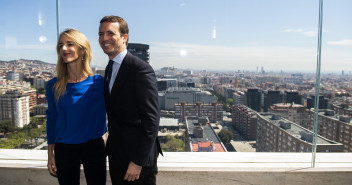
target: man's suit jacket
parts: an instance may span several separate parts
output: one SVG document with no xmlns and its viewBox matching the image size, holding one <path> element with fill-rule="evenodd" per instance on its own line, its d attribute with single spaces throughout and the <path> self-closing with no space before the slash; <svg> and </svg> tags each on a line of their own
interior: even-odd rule
<svg viewBox="0 0 352 185">
<path fill-rule="evenodd" d="M 128 52 L 123 60 L 110 93 L 109 92 L 106 78 L 107 71 L 105 75 L 105 104 L 108 116 L 108 126 L 109 134 L 107 142 L 107 154 L 120 162 L 118 164 L 122 169 L 127 170 L 129 162 L 131 161 L 140 166 L 149 167 L 156 165 L 158 154 L 162 154 L 159 142 L 157 137 L 160 117 L 158 98 L 155 73 L 150 65 Z"/>
</svg>

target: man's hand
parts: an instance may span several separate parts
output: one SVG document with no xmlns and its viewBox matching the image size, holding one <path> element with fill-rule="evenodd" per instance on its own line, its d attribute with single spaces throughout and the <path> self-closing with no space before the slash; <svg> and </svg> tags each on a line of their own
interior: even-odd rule
<svg viewBox="0 0 352 185">
<path fill-rule="evenodd" d="M 142 166 L 139 166 L 134 163 L 131 161 L 129 164 L 127 171 L 124 177 L 124 180 L 130 181 L 134 181 L 139 179 L 139 176 L 142 169 Z"/>
</svg>

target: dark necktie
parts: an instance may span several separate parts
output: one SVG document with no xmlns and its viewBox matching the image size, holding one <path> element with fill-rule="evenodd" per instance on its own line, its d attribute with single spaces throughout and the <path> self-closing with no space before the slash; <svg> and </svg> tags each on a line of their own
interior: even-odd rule
<svg viewBox="0 0 352 185">
<path fill-rule="evenodd" d="M 109 90 L 109 86 L 112 74 L 112 68 L 114 61 L 113 60 L 109 60 L 109 62 L 106 69 L 107 71 L 107 84 L 108 92 L 111 92 Z"/>
</svg>

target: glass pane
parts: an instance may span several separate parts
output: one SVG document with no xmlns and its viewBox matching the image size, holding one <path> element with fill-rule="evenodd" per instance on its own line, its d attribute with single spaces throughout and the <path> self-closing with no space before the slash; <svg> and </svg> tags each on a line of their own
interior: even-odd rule
<svg viewBox="0 0 352 185">
<path fill-rule="evenodd" d="M 326 98 L 319 106 L 319 108 L 325 109 L 326 105 L 329 110 L 319 110 L 318 125 L 317 130 L 319 135 L 333 141 L 340 143 L 342 146 L 342 152 L 352 152 L 351 143 L 352 139 L 350 134 L 351 132 L 350 96 L 349 94 L 350 90 L 351 70 L 348 62 L 352 55 L 350 51 L 352 46 L 352 34 L 348 31 L 352 26 L 351 22 L 345 21 L 346 17 L 351 15 L 351 14 L 347 7 L 351 6 L 351 2 L 345 1 L 340 1 L 334 2 L 328 1 L 324 1 L 323 36 L 321 72 L 322 70 L 321 81 L 320 96 Z"/>
<path fill-rule="evenodd" d="M 312 143 L 309 139 L 311 135 L 309 111 L 306 111 L 307 101 L 314 93 L 314 82 L 316 66 L 318 9 L 318 1 L 267 1 L 263 2 L 239 1 L 222 1 L 216 4 L 212 1 L 170 2 L 161 1 L 127 2 L 122 6 L 116 1 L 104 1 L 104 6 L 97 2 L 88 3 L 61 1 L 62 7 L 61 28 L 75 27 L 87 35 L 93 47 L 94 60 L 93 64 L 103 70 L 109 58 L 99 48 L 97 31 L 99 26 L 99 20 L 105 15 L 113 14 L 123 17 L 130 26 L 129 43 L 149 44 L 149 62 L 156 71 L 158 78 L 159 97 L 162 116 L 160 138 L 166 151 L 193 151 L 236 151 L 281 152 L 310 152 Z M 177 142 L 167 135 L 180 135 L 185 131 L 185 137 L 175 139 L 185 139 L 186 145 L 176 146 Z M 320 137 L 320 142 L 331 145 L 331 151 L 339 150 L 342 146 Z M 77 6 L 90 10 L 94 6 L 94 11 L 81 12 L 80 17 L 76 16 L 75 10 Z M 229 130 L 234 139 L 226 138 L 226 131 L 220 130 Z M 200 118 L 194 119 L 189 116 L 208 117 L 204 120 Z M 177 119 L 180 124 L 177 129 L 177 124 L 169 119 Z M 256 112 L 248 113 L 248 107 Z M 212 104 L 216 101 L 220 105 Z M 210 121 L 210 125 L 204 124 Z"/>
<path fill-rule="evenodd" d="M 256 1 L 226 0 L 215 3 L 207 0 L 185 1 L 130 1 L 122 3 L 113 0 L 95 1 L 76 1 L 60 0 L 60 32 L 66 28 L 75 28 L 83 32 L 90 41 L 93 53 L 92 65 L 97 73 L 103 72 L 108 60 L 98 44 L 98 32 L 99 22 L 102 17 L 111 14 L 121 16 L 128 22 L 130 30 L 129 37 L 130 51 L 137 50 L 139 44 L 148 45 L 149 62 L 157 73 L 159 96 L 162 117 L 160 135 L 166 151 L 233 151 L 282 152 L 311 152 L 311 132 L 314 121 L 312 112 L 306 109 L 314 108 L 318 11 L 318 1 Z M 319 117 L 318 132 L 318 152 L 344 152 L 351 151 L 351 126 L 326 117 L 333 113 L 323 109 L 334 109 L 333 114 L 352 115 L 348 109 L 351 71 L 348 62 L 351 57 L 351 22 L 346 19 L 352 16 L 348 9 L 352 3 L 346 0 L 332 1 L 326 1 L 324 7 L 321 90 L 320 109 L 325 116 Z M 30 60 L 40 60 L 55 65 L 57 58 L 55 49 L 56 43 L 56 30 L 55 3 L 43 1 L 6 1 L 2 3 L 0 17 L 1 23 L 0 60 L 7 61 L 23 59 Z M 20 78 L 28 81 L 42 94 L 40 90 L 53 75 L 54 66 L 42 67 L 20 67 L 18 63 L 13 69 L 7 64 L 1 64 L 3 78 Z M 216 134 L 222 130 L 230 130 L 235 138 L 226 138 L 226 133 Z M 200 116 L 208 119 L 186 119 L 186 116 Z M 343 120 L 348 121 L 349 117 L 339 116 Z M 1 119 L 5 121 L 6 114 L 2 113 Z M 201 130 L 197 127 L 199 123 L 203 123 Z M 178 134 L 178 137 L 165 136 Z M 179 139 L 183 145 L 177 145 Z M 210 125 L 203 124 L 210 121 Z"/>
<path fill-rule="evenodd" d="M 0 98 L 0 112 L 1 132 L 0 148 L 34 148 L 42 143 L 46 143 L 45 126 L 45 110 L 47 106 L 39 104 L 45 103 L 45 82 L 54 77 L 55 64 L 57 59 L 56 52 L 56 27 L 55 10 L 55 4 L 44 0 L 24 0 L 14 1 L 6 0 L 1 2 L 0 13 L 0 22 L 1 26 L 0 33 Z"/>
</svg>

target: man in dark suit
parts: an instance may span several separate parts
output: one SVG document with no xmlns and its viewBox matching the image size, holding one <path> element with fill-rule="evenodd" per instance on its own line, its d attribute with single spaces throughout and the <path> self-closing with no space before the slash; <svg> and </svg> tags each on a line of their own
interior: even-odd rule
<svg viewBox="0 0 352 185">
<path fill-rule="evenodd" d="M 99 42 L 102 49 L 108 56 L 110 61 L 106 68 L 105 75 L 105 101 L 108 118 L 108 128 L 109 134 L 106 146 L 109 159 L 109 165 L 112 184 L 156 184 L 157 162 L 158 154 L 162 152 L 157 137 L 160 117 L 155 73 L 149 64 L 134 56 L 127 51 L 128 37 L 129 30 L 126 21 L 120 17 L 116 16 L 106 16 L 100 21 L 99 34 Z"/>
</svg>

